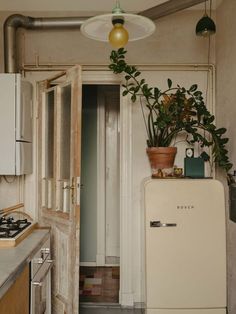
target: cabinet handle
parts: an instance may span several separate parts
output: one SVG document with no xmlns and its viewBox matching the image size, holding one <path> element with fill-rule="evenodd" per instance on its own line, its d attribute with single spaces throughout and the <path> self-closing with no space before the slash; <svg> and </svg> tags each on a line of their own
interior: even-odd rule
<svg viewBox="0 0 236 314">
<path fill-rule="evenodd" d="M 43 248 L 42 247 L 41 252 L 45 254 L 50 254 L 50 249 L 48 248 Z"/>
<path fill-rule="evenodd" d="M 33 258 L 33 263 L 36 264 L 43 264 L 44 260 L 43 258 L 35 258 L 34 260 Z"/>
<path fill-rule="evenodd" d="M 175 223 L 161 223 L 161 221 L 150 221 L 150 227 L 175 227 L 178 225 Z"/>
<path fill-rule="evenodd" d="M 44 262 L 50 263 L 48 264 L 53 264 L 54 262 L 54 260 L 48 259 Z"/>
<path fill-rule="evenodd" d="M 43 282 L 41 281 L 39 282 L 33 282 L 31 283 L 35 286 L 40 286 L 40 288 L 43 284 Z"/>
</svg>

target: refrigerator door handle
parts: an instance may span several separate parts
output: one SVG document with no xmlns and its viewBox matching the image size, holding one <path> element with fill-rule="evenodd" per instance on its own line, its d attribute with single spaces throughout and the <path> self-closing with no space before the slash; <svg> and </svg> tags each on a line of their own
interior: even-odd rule
<svg viewBox="0 0 236 314">
<path fill-rule="evenodd" d="M 175 223 L 161 223 L 161 221 L 150 221 L 150 227 L 175 227 L 178 225 Z"/>
</svg>

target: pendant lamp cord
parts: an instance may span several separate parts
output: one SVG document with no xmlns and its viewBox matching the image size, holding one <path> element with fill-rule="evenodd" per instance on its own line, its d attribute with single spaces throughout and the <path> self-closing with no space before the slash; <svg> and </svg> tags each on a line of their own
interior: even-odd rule
<svg viewBox="0 0 236 314">
<path fill-rule="evenodd" d="M 119 0 L 116 0 L 116 8 L 119 8 L 120 10 L 120 4 Z"/>
<path fill-rule="evenodd" d="M 210 66 L 210 60 L 211 44 L 211 36 L 208 36 L 207 54 L 207 76 L 206 89 L 206 93 L 205 97 L 206 103 L 207 105 L 208 100 L 208 96 L 209 82 Z"/>
<path fill-rule="evenodd" d="M 209 14 L 209 15 L 211 19 L 212 7 L 212 0 L 210 0 Z M 207 0 L 205 0 L 205 15 L 207 15 Z"/>
<path fill-rule="evenodd" d="M 114 14 L 117 13 L 117 14 L 121 13 L 125 13 L 124 12 L 121 7 L 120 4 L 119 0 L 116 0 L 116 2 L 115 6 L 112 10 L 113 15 Z"/>
<path fill-rule="evenodd" d="M 211 36 L 208 36 L 208 40 L 207 55 L 207 63 L 208 67 L 207 76 L 207 80 L 206 95 L 205 100 L 206 98 L 206 102 L 207 104 L 208 97 L 209 81 L 210 65 L 211 49 Z M 210 0 L 209 14 L 210 18 L 212 14 L 212 0 Z M 205 2 L 205 13 L 206 11 L 206 0 Z"/>
</svg>

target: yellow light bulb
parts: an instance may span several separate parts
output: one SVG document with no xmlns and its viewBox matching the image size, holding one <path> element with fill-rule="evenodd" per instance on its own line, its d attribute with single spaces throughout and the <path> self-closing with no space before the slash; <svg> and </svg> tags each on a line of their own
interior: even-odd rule
<svg viewBox="0 0 236 314">
<path fill-rule="evenodd" d="M 129 35 L 127 31 L 123 26 L 121 23 L 116 23 L 113 28 L 109 34 L 109 41 L 113 47 L 118 48 L 124 47 L 127 43 L 129 38 Z"/>
</svg>

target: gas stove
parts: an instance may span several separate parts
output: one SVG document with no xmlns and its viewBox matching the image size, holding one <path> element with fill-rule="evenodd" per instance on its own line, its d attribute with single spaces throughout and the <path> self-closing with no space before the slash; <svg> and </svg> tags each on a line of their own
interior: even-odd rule
<svg viewBox="0 0 236 314">
<path fill-rule="evenodd" d="M 35 223 L 26 218 L 22 218 L 22 212 L 20 216 L 14 216 L 14 212 L 13 211 L 13 216 L 8 217 L 4 216 L 0 217 L 0 248 L 3 247 L 11 247 L 15 246 L 29 234 L 33 229 L 35 225 Z"/>
<path fill-rule="evenodd" d="M 0 220 L 0 238 L 5 238 L 3 239 L 10 238 L 14 238 L 18 235 L 32 223 L 26 219 L 17 219 L 17 220 L 12 217 L 7 218 L 3 217 L 1 217 Z"/>
</svg>

